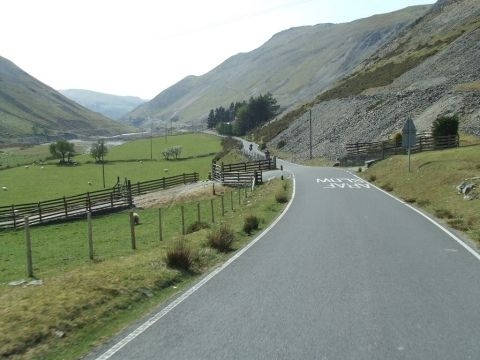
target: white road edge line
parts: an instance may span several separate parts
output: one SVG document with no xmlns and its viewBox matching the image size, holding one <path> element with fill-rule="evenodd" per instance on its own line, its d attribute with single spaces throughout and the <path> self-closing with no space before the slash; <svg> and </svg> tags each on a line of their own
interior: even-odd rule
<svg viewBox="0 0 480 360">
<path fill-rule="evenodd" d="M 110 358 L 130 342 L 145 331 L 151 326 L 157 322 L 204 285 L 215 276 L 236 260 L 271 230 L 284 216 L 290 207 L 295 196 L 296 188 L 295 175 L 292 173 L 293 186 L 291 199 L 280 215 L 260 234 L 253 240 L 229 259 L 222 265 L 218 268 L 214 270 L 196 284 L 190 288 L 160 311 L 151 317 L 129 334 L 122 339 L 101 355 L 95 359 L 98 360 L 106 360 Z"/>
<path fill-rule="evenodd" d="M 368 183 L 375 188 L 380 191 L 392 198 L 396 200 L 409 208 L 422 216 L 439 228 L 453 239 L 470 253 L 478 260 L 480 260 L 480 254 L 475 250 L 471 248 L 471 247 L 442 225 L 433 219 L 414 207 L 404 201 L 382 189 L 362 178 L 358 176 L 350 171 L 346 171 L 351 175 Z"/>
</svg>

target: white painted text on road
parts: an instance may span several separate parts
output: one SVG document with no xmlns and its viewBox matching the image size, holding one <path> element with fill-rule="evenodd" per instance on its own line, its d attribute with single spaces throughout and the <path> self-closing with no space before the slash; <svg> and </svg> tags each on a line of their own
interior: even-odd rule
<svg viewBox="0 0 480 360">
<path fill-rule="evenodd" d="M 370 184 L 365 181 L 361 179 L 355 178 L 317 178 L 316 181 L 319 184 L 323 185 L 323 189 L 369 189 L 371 188 Z"/>
</svg>

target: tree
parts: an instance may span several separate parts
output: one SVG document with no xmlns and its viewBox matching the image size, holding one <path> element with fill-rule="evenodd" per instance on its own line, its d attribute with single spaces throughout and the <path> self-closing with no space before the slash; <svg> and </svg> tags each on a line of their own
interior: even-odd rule
<svg viewBox="0 0 480 360">
<path fill-rule="evenodd" d="M 458 135 L 459 123 L 459 118 L 457 114 L 452 116 L 443 116 L 439 117 L 433 122 L 432 129 L 433 138 L 437 138 L 443 136 Z"/>
<path fill-rule="evenodd" d="M 90 150 L 90 154 L 92 158 L 94 158 L 97 163 L 103 162 L 105 156 L 108 152 L 108 148 L 104 145 L 104 140 L 99 140 L 97 143 L 93 144 Z"/>
<path fill-rule="evenodd" d="M 211 109 L 209 115 L 208 114 L 207 124 L 210 129 L 215 127 L 216 126 L 215 115 L 214 111 L 215 110 Z"/>
<path fill-rule="evenodd" d="M 60 164 L 64 164 L 69 163 L 71 162 L 71 158 L 75 155 L 74 144 L 69 142 L 65 140 L 59 140 L 55 143 L 53 143 L 49 145 L 49 150 L 51 154 L 54 158 L 56 158 L 60 159 Z"/>
</svg>

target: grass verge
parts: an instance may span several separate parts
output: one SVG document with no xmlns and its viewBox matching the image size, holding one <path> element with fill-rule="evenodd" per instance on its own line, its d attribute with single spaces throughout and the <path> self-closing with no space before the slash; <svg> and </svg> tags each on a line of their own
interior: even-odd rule
<svg viewBox="0 0 480 360">
<path fill-rule="evenodd" d="M 291 186 L 283 186 L 286 181 L 274 180 L 258 188 L 245 199 L 242 191 L 239 205 L 237 192 L 231 198 L 227 192 L 224 203 L 225 216 L 221 216 L 221 203 L 218 197 L 214 203 L 215 223 L 210 219 L 210 199 L 206 199 L 201 208 L 201 219 L 209 219 L 211 227 L 181 237 L 179 203 L 166 210 L 164 240 L 159 242 L 157 209 L 138 210 L 142 224 L 136 227 L 137 237 L 137 250 L 133 251 L 129 246 L 128 215 L 123 213 L 95 218 L 93 227 L 95 255 L 95 261 L 87 261 L 86 234 L 86 222 L 82 220 L 66 224 L 32 228 L 32 240 L 34 244 L 34 261 L 36 275 L 44 281 L 43 286 L 11 287 L 4 283 L 0 285 L 0 357 L 32 359 L 75 359 L 118 332 L 132 321 L 196 280 L 199 276 L 230 257 L 232 252 L 219 251 L 209 246 L 208 234 L 226 225 L 232 230 L 235 239 L 231 244 L 231 251 L 239 250 L 253 238 L 243 231 L 244 217 L 248 214 L 261 214 L 262 219 L 258 231 L 263 229 L 277 217 L 285 205 L 276 202 L 274 193 Z M 1 281 L 17 279 L 23 271 L 22 232 L 9 231 L 1 234 L 1 239 L 6 256 L 1 259 Z M 167 267 L 166 255 L 181 238 L 188 247 L 191 263 L 188 271 Z M 197 202 L 184 203 L 186 226 L 197 220 Z M 232 212 L 230 198 L 234 201 Z"/>
<path fill-rule="evenodd" d="M 466 179 L 480 176 L 480 146 L 472 146 L 468 147 L 419 153 L 412 156 L 412 172 L 408 173 L 408 156 L 395 156 L 380 162 L 359 175 L 368 180 L 375 179 L 376 185 L 394 193 L 409 203 L 413 203 L 439 218 L 443 219 L 450 226 L 467 234 L 480 246 L 480 200 L 465 201 L 462 195 L 457 194 L 456 186 Z"/>
</svg>

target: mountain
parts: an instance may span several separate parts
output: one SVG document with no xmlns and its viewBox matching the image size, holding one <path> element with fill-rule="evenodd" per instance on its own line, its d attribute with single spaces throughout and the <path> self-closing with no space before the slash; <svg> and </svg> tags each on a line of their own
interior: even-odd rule
<svg viewBox="0 0 480 360">
<path fill-rule="evenodd" d="M 307 157 L 309 140 L 308 128 L 309 110 L 312 111 L 314 154 L 321 155 L 334 159 L 343 156 L 346 143 L 371 141 L 385 139 L 400 131 L 407 118 L 412 118 L 419 131 L 427 131 L 438 116 L 456 114 L 460 116 L 460 131 L 480 136 L 480 46 L 480 0 L 440 0 L 420 18 L 405 28 L 393 39 L 382 45 L 376 52 L 366 59 L 348 76 L 318 95 L 316 99 L 284 115 L 257 131 L 256 137 L 270 142 L 271 147 L 283 140 L 286 144 L 283 150 Z"/>
<path fill-rule="evenodd" d="M 102 114 L 112 119 L 116 119 L 117 120 L 141 104 L 145 102 L 143 99 L 131 96 L 120 96 L 102 93 L 88 90 L 76 89 L 67 89 L 65 90 L 59 90 L 59 92 L 68 98 L 91 110 Z"/>
<path fill-rule="evenodd" d="M 116 122 L 100 114 L 91 111 L 72 101 L 28 74 L 6 58 L 0 57 L 0 143 L 36 141 L 41 138 L 70 137 L 92 135 L 108 135 L 131 131 L 131 127 Z"/>
<path fill-rule="evenodd" d="M 278 99 L 280 105 L 285 109 L 301 101 L 305 101 L 328 87 L 334 82 L 348 74 L 359 64 L 370 56 L 382 45 L 392 39 L 405 27 L 420 17 L 428 10 L 430 6 L 417 6 L 386 14 L 378 15 L 344 24 L 323 24 L 293 28 L 278 33 L 260 47 L 250 52 L 237 54 L 202 76 L 189 76 L 163 91 L 152 100 L 140 106 L 125 116 L 123 120 L 136 125 L 142 125 L 148 115 L 163 121 L 178 116 L 180 122 L 199 121 L 207 116 L 210 108 L 228 105 L 233 101 L 248 100 L 248 97 L 270 92 Z"/>
</svg>

